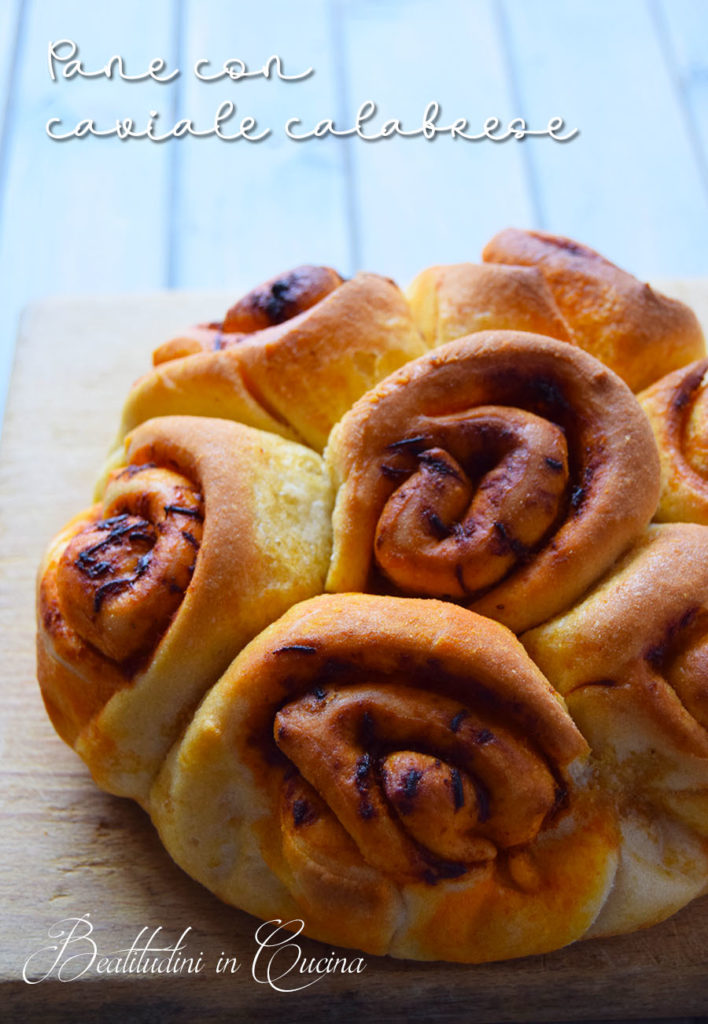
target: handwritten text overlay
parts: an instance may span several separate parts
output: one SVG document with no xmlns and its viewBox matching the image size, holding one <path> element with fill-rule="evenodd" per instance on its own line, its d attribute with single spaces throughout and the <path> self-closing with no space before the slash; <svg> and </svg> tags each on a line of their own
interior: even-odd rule
<svg viewBox="0 0 708 1024">
<path fill-rule="evenodd" d="M 150 109 L 141 121 L 128 116 L 103 125 L 92 117 L 83 117 L 71 125 L 56 115 L 46 122 L 46 132 L 51 140 L 62 142 L 92 137 L 105 138 L 113 137 L 122 141 L 143 140 L 159 143 L 188 137 L 215 138 L 227 142 L 259 143 L 278 133 L 297 143 L 329 138 L 355 138 L 371 142 L 399 137 L 432 141 L 440 137 L 467 142 L 502 142 L 542 136 L 557 142 L 567 142 L 578 135 L 578 129 L 568 129 L 562 117 L 553 115 L 543 128 L 531 128 L 523 117 L 515 117 L 507 121 L 491 115 L 478 125 L 472 125 L 467 117 L 445 118 L 440 103 L 433 99 L 427 102 L 418 119 L 404 121 L 397 117 L 384 117 L 374 100 L 365 99 L 348 121 L 325 116 L 317 120 L 306 121 L 295 114 L 278 126 L 261 124 L 250 114 L 242 115 L 233 99 L 224 99 L 218 104 L 212 118 L 203 123 L 184 117 L 169 125 L 164 123 L 158 110 Z M 69 39 L 61 39 L 48 44 L 48 73 L 54 83 L 102 78 L 112 81 L 135 82 L 151 81 L 168 87 L 182 75 L 180 68 L 170 69 L 162 57 L 154 58 L 144 70 L 129 70 L 122 56 L 113 55 L 102 66 L 88 67 L 80 57 L 77 43 Z M 198 81 L 233 83 L 257 79 L 267 82 L 299 83 L 315 75 L 313 66 L 293 73 L 279 56 L 273 55 L 259 68 L 251 71 L 241 58 L 230 58 L 219 68 L 213 68 L 210 59 L 199 58 L 191 71 Z"/>
</svg>

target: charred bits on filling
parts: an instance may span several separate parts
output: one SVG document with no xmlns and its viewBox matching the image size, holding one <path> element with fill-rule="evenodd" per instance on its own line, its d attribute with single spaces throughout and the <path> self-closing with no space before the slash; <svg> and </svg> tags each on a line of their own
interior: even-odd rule
<svg viewBox="0 0 708 1024">
<path fill-rule="evenodd" d="M 143 471 L 150 469 L 156 468 L 156 463 L 152 462 L 148 462 L 141 464 L 130 464 L 118 473 L 118 478 L 130 478 Z"/>
<path fill-rule="evenodd" d="M 455 468 L 443 459 L 435 455 L 428 451 L 425 451 L 418 454 L 417 458 L 420 464 L 427 470 L 438 474 L 442 476 L 450 476 L 459 480 L 460 478 L 459 474 Z"/>
<path fill-rule="evenodd" d="M 585 489 L 581 486 L 575 486 L 571 493 L 570 503 L 573 509 L 576 510 L 580 507 L 585 497 Z"/>
<path fill-rule="evenodd" d="M 94 613 L 99 612 L 105 599 L 112 594 L 121 592 L 142 576 L 149 567 L 151 556 L 151 549 L 156 540 L 153 527 L 145 520 L 124 513 L 95 523 L 90 529 L 94 531 L 106 531 L 106 536 L 89 547 L 82 550 L 74 562 L 75 568 L 90 580 L 97 580 L 116 572 L 117 567 L 111 560 L 110 549 L 122 545 L 126 539 L 132 544 L 143 544 L 148 546 L 149 550 L 140 556 L 131 575 L 109 580 L 98 587 L 94 595 Z"/>
<path fill-rule="evenodd" d="M 172 504 L 163 507 L 166 514 L 174 513 L 184 515 L 199 521 L 203 521 L 203 515 L 199 509 Z"/>
<path fill-rule="evenodd" d="M 592 258 L 592 252 L 585 247 L 568 239 L 557 237 L 546 239 L 546 243 L 563 250 L 567 255 L 576 256 L 582 259 Z"/>
<path fill-rule="evenodd" d="M 463 807 L 465 802 L 464 793 L 461 777 L 458 768 L 451 768 L 451 776 L 453 800 L 456 811 Z"/>
<path fill-rule="evenodd" d="M 510 551 L 519 561 L 523 561 L 529 558 L 530 553 L 529 548 L 511 534 L 506 526 L 501 522 L 495 522 L 494 527 L 498 549 L 495 553 L 503 555 Z"/>
<path fill-rule="evenodd" d="M 371 763 L 370 755 L 367 753 L 358 759 L 355 774 L 355 781 L 356 787 L 359 792 L 364 792 L 368 790 L 369 784 L 369 774 Z"/>
<path fill-rule="evenodd" d="M 528 385 L 529 390 L 534 397 L 544 409 L 565 411 L 569 409 L 569 404 L 558 382 L 549 377 L 539 376 L 531 379 Z"/>
<path fill-rule="evenodd" d="M 423 879 L 430 885 L 435 885 L 439 880 L 459 877 L 467 872 L 467 865 L 461 863 L 440 861 L 433 867 L 427 868 L 423 873 Z"/>
<path fill-rule="evenodd" d="M 423 444 L 428 443 L 429 439 L 426 435 L 418 435 L 411 438 L 402 439 L 391 443 L 386 446 L 386 451 L 396 452 L 401 450 L 405 451 L 405 450 L 418 448 Z"/>
<path fill-rule="evenodd" d="M 403 782 L 403 792 L 405 797 L 409 798 L 413 798 L 417 791 L 418 785 L 423 775 L 422 770 L 412 768 L 404 775 Z"/>
<path fill-rule="evenodd" d="M 373 717 L 369 711 L 365 711 L 362 716 L 361 729 L 362 742 L 364 746 L 368 746 L 374 742 L 375 737 L 374 722 Z"/>
<path fill-rule="evenodd" d="M 380 467 L 381 474 L 388 479 L 396 481 L 408 477 L 410 474 L 410 470 L 402 467 L 396 467 L 386 464 L 382 464 Z"/>
<path fill-rule="evenodd" d="M 548 816 L 551 817 L 556 814 L 568 804 L 569 793 L 567 785 L 559 783 L 556 787 L 554 795 L 554 803 Z"/>
<path fill-rule="evenodd" d="M 293 644 L 280 647 L 272 651 L 276 655 L 293 652 L 311 655 L 317 653 L 317 649 L 315 646 L 303 644 Z"/>
<path fill-rule="evenodd" d="M 148 569 L 151 561 L 151 552 L 147 552 L 138 559 L 137 563 L 132 575 L 108 581 L 100 586 L 95 592 L 93 605 L 95 614 L 100 612 L 103 603 L 106 598 L 113 594 L 119 593 L 133 585 L 136 581 L 142 577 Z M 177 588 L 180 593 L 181 589 Z"/>
<path fill-rule="evenodd" d="M 410 768 L 403 775 L 396 790 L 395 799 L 396 810 L 402 815 L 406 815 L 413 812 L 415 805 L 415 798 L 417 794 L 420 781 L 423 777 L 423 771 L 415 768 Z"/>
<path fill-rule="evenodd" d="M 456 733 L 459 729 L 462 722 L 464 718 L 468 716 L 468 712 L 466 709 L 462 709 L 456 713 L 450 722 L 450 728 L 453 733 Z"/>
<path fill-rule="evenodd" d="M 647 662 L 656 670 L 663 669 L 665 661 L 675 647 L 677 636 L 694 622 L 700 609 L 696 607 L 690 607 L 679 618 L 670 624 L 666 630 L 663 640 L 649 647 L 646 651 L 644 656 Z"/>
<path fill-rule="evenodd" d="M 260 313 L 270 325 L 276 325 L 287 321 L 322 300 L 340 283 L 342 279 L 323 268 L 305 267 L 296 269 L 269 284 L 256 289 L 251 293 L 246 302 L 254 312 Z"/>
<path fill-rule="evenodd" d="M 479 823 L 482 824 L 489 820 L 491 811 L 489 794 L 486 788 L 479 780 L 472 778 L 477 804 L 477 815 Z"/>
<path fill-rule="evenodd" d="M 689 404 L 692 396 L 693 387 L 687 388 L 684 383 L 684 386 L 678 390 L 672 404 L 675 411 L 680 412 L 685 406 Z"/>
<path fill-rule="evenodd" d="M 358 759 L 355 772 L 355 784 L 360 796 L 358 811 L 359 816 L 364 820 L 368 820 L 376 816 L 376 809 L 369 800 L 368 795 L 370 784 L 370 771 L 372 766 L 370 756 L 367 752 Z"/>
<path fill-rule="evenodd" d="M 706 369 L 706 363 L 701 363 L 695 371 L 682 381 L 673 400 L 672 405 L 675 411 L 679 412 L 692 400 L 694 393 L 701 383 L 705 375 Z"/>
<path fill-rule="evenodd" d="M 298 280 L 297 276 L 291 276 L 279 280 L 273 283 L 269 293 L 264 294 L 260 307 L 266 314 L 271 324 L 278 324 L 291 318 L 298 310 L 297 302 L 299 297 L 297 288 Z"/>
<path fill-rule="evenodd" d="M 582 483 L 577 485 L 571 490 L 570 505 L 574 512 L 578 511 L 587 497 L 588 490 L 594 475 L 595 470 L 593 466 L 589 464 L 584 469 Z"/>
<path fill-rule="evenodd" d="M 304 824 L 309 824 L 316 820 L 318 815 L 315 809 L 304 799 L 298 799 L 293 802 L 292 809 L 294 827 L 298 827 Z"/>
<path fill-rule="evenodd" d="M 430 509 L 425 509 L 423 513 L 426 522 L 432 535 L 441 540 L 446 539 L 453 531 L 448 527 L 434 510 Z"/>
</svg>

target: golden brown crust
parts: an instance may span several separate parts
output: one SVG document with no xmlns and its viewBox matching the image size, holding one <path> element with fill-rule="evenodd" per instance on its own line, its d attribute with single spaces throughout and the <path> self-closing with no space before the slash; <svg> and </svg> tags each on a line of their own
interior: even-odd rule
<svg viewBox="0 0 708 1024">
<path fill-rule="evenodd" d="M 661 466 L 661 496 L 655 518 L 660 521 L 695 522 L 708 525 L 708 388 L 706 381 L 708 374 L 708 360 L 703 359 L 664 377 L 638 396 L 653 428 L 659 451 Z"/>
<path fill-rule="evenodd" d="M 223 342 L 223 324 L 218 322 L 207 324 L 201 324 L 190 327 L 185 333 L 160 344 L 152 353 L 152 360 L 154 366 L 187 356 L 217 350 L 224 347 Z M 238 340 L 235 334 L 231 340 Z"/>
<path fill-rule="evenodd" d="M 217 323 L 199 325 L 156 349 L 153 369 L 130 392 L 121 433 L 132 431 L 106 466 L 97 504 L 72 520 L 49 546 L 38 579 L 38 676 L 49 716 L 106 790 L 137 799 L 150 812 L 172 857 L 218 896 L 266 919 L 304 920 L 308 936 L 378 954 L 475 963 L 549 951 L 580 938 L 653 925 L 708 889 L 708 525 L 645 529 L 659 493 L 659 462 L 650 426 L 629 389 L 592 352 L 636 387 L 704 352 L 701 332 L 690 310 L 641 284 L 585 246 L 542 233 L 507 231 L 488 243 L 482 266 L 430 267 L 410 285 L 410 306 L 392 281 L 369 273 L 344 282 L 331 267 L 299 267 L 250 291 Z M 708 521 L 708 363 L 705 359 L 658 382 L 641 396 L 662 447 L 663 495 L 659 516 Z M 322 449 L 334 423 L 324 459 L 294 441 Z M 520 632 L 532 659 L 506 626 Z M 333 483 L 337 494 L 331 550 Z"/>
<path fill-rule="evenodd" d="M 320 596 L 295 607 L 249 645 L 207 697 L 181 743 L 173 750 L 153 791 L 149 807 L 169 851 L 184 868 L 226 900 L 258 914 L 304 918 L 307 933 L 328 942 L 353 944 L 369 952 L 474 962 L 552 949 L 584 934 L 602 905 L 617 862 L 614 818 L 583 779 L 580 764 L 587 749 L 559 699 L 506 628 L 463 609 L 440 602 L 358 595 Z"/>
<path fill-rule="evenodd" d="M 339 274 L 331 268 L 305 265 L 273 278 L 254 289 L 236 303 L 227 311 L 222 327 L 223 333 L 251 333 L 286 321 L 314 306 L 343 283 Z"/>
<path fill-rule="evenodd" d="M 514 330 L 540 334 L 570 342 L 574 341 L 572 330 L 565 321 L 541 272 L 534 267 L 463 263 L 455 265 L 431 267 L 420 273 L 408 287 L 407 296 L 415 319 L 428 345 L 433 348 L 462 336 L 484 330 Z"/>
<path fill-rule="evenodd" d="M 586 688 L 596 688 L 598 701 L 613 703 L 627 699 L 640 701 L 646 714 L 654 718 L 669 741 L 695 755 L 708 758 L 708 714 L 704 713 L 708 681 L 703 675 L 702 646 L 708 627 L 708 528 L 688 523 L 651 528 L 582 601 L 566 614 L 523 635 L 524 644 L 556 688 L 570 701 L 572 695 Z M 681 686 L 704 688 L 703 697 L 697 692 L 682 702 Z M 692 682 L 680 682 L 687 675 Z"/>
<path fill-rule="evenodd" d="M 125 673 L 80 638 L 67 622 L 62 612 L 57 583 L 57 569 L 62 556 L 72 539 L 101 518 L 101 506 L 97 505 L 74 517 L 55 538 L 46 553 L 38 575 L 37 614 L 39 628 L 37 645 L 38 679 L 48 713 L 59 735 L 72 746 L 83 724 L 99 713 L 113 694 L 127 685 Z"/>
<path fill-rule="evenodd" d="M 568 702 L 569 710 L 588 740 L 603 770 L 603 785 L 613 794 L 626 825 L 628 854 L 647 845 L 631 873 L 636 891 L 634 898 L 620 887 L 615 898 L 623 904 L 621 914 L 608 909 L 601 931 L 620 931 L 656 921 L 700 893 L 708 879 L 708 527 L 678 524 L 650 528 L 642 539 L 579 604 L 568 613 L 522 636 L 528 652 Z"/>
<path fill-rule="evenodd" d="M 39 680 L 57 730 L 85 759 L 101 786 L 140 799 L 166 752 L 205 691 L 248 640 L 294 602 L 321 590 L 329 548 L 330 491 L 318 456 L 304 448 L 228 421 L 174 417 L 146 422 L 126 440 L 126 466 L 110 478 L 102 504 L 72 522 L 51 544 L 39 577 Z"/>
<path fill-rule="evenodd" d="M 116 473 L 108 484 L 99 514 L 67 543 L 57 564 L 56 585 L 63 617 L 73 630 L 110 659 L 121 664 L 148 651 L 170 623 L 190 582 L 203 538 L 204 505 L 202 495 L 186 477 L 162 466 L 132 466 Z"/>
<path fill-rule="evenodd" d="M 649 426 L 633 395 L 615 375 L 578 349 L 541 336 L 501 331 L 479 333 L 448 344 L 407 365 L 361 399 L 335 429 L 325 456 L 338 488 L 334 517 L 334 550 L 326 588 L 332 592 L 373 590 L 452 598 L 519 631 L 558 612 L 579 596 L 639 535 L 654 511 L 658 494 L 658 458 Z"/>
<path fill-rule="evenodd" d="M 508 229 L 496 235 L 483 250 L 485 262 L 536 267 L 541 271 L 563 317 L 570 327 L 575 342 L 609 366 L 627 382 L 633 391 L 641 390 L 663 375 L 704 355 L 705 347 L 702 331 L 695 315 L 686 305 L 663 295 L 619 268 L 588 247 L 563 237 L 537 232 Z"/>
<path fill-rule="evenodd" d="M 193 326 L 186 333 L 161 344 L 153 353 L 153 365 L 157 365 L 186 355 L 216 351 L 240 343 L 250 335 L 293 319 L 321 301 L 344 282 L 339 274 L 331 268 L 304 265 L 272 279 L 254 288 L 230 307 L 222 321 Z"/>
<path fill-rule="evenodd" d="M 292 273 L 306 277 L 302 311 L 262 329 L 256 329 L 261 320 L 256 311 L 265 286 L 252 292 L 232 322 L 255 328 L 247 333 L 226 333 L 222 325 L 201 326 L 157 350 L 154 369 L 135 384 L 124 407 L 122 435 L 146 418 L 179 413 L 225 417 L 301 441 L 321 451 L 333 425 L 366 390 L 410 359 L 426 351 L 403 294 L 391 280 L 364 272 L 328 291 L 333 272 L 321 267 L 322 275 L 304 275 L 304 267 Z"/>
</svg>

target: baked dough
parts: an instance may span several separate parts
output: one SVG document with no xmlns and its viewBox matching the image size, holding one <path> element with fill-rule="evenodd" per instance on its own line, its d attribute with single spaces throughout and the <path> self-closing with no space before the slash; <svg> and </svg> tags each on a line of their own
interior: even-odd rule
<svg viewBox="0 0 708 1024">
<path fill-rule="evenodd" d="M 653 428 L 659 452 L 661 465 L 661 496 L 655 517 L 658 521 L 697 522 L 708 526 L 708 359 L 696 362 L 661 379 L 638 396 Z"/>
<path fill-rule="evenodd" d="M 464 263 L 453 265 L 429 267 L 413 280 L 406 293 L 414 316 L 426 342 L 432 348 L 460 337 L 483 330 L 515 330 L 541 334 L 569 342 L 573 341 L 573 330 L 565 320 L 541 271 L 534 267 Z"/>
<path fill-rule="evenodd" d="M 565 697 L 571 714 L 588 741 L 601 768 L 603 789 L 615 799 L 623 831 L 620 868 L 611 897 L 594 927 L 593 934 L 612 934 L 654 924 L 708 889 L 708 527 L 690 524 L 652 526 L 641 540 L 573 610 L 521 637 L 527 650 L 557 690 Z"/>
<path fill-rule="evenodd" d="M 461 608 L 436 601 L 361 595 L 322 596 L 296 606 L 248 646 L 206 698 L 182 740 L 171 753 L 151 795 L 150 810 L 165 845 L 179 865 L 223 899 L 266 919 L 305 920 L 307 934 L 323 941 L 401 957 L 478 962 L 547 951 L 583 936 L 603 905 L 616 871 L 618 835 L 613 811 L 595 789 L 585 765 L 587 748 L 558 697 L 506 628 Z"/>
<path fill-rule="evenodd" d="M 507 229 L 496 235 L 482 251 L 485 262 L 537 267 L 543 275 L 564 318 L 572 330 L 575 343 L 602 361 L 622 377 L 636 393 L 663 375 L 704 355 L 705 345 L 701 327 L 693 311 L 680 301 L 667 297 L 618 267 L 590 248 L 567 238 L 544 233 Z"/>
<path fill-rule="evenodd" d="M 358 401 L 333 431 L 325 456 L 337 489 L 333 522 L 335 543 L 326 587 L 331 592 L 368 591 L 451 598 L 520 632 L 569 606 L 638 537 L 653 515 L 659 492 L 659 464 L 651 430 L 634 396 L 618 377 L 580 349 L 539 335 L 489 330 L 454 341 L 405 366 Z"/>
<path fill-rule="evenodd" d="M 369 273 L 345 281 L 328 267 L 301 267 L 259 286 L 234 304 L 219 323 L 199 325 L 155 350 L 154 367 L 128 395 L 120 441 L 98 485 L 98 503 L 72 520 L 49 546 L 38 579 L 38 677 L 47 709 L 59 734 L 83 757 L 100 786 L 146 807 L 175 861 L 222 899 L 261 917 L 304 924 L 305 935 L 375 954 L 476 963 L 550 951 L 580 938 L 628 931 L 660 921 L 708 888 L 708 525 L 648 526 L 660 498 L 659 441 L 663 484 L 657 518 L 708 520 L 707 360 L 677 370 L 640 395 L 652 425 L 618 371 L 634 388 L 702 353 L 702 336 L 691 311 L 643 285 L 582 245 L 538 233 L 509 231 L 491 241 L 482 266 L 430 267 L 409 289 L 413 313 L 393 281 Z"/>
<path fill-rule="evenodd" d="M 146 422 L 128 437 L 124 465 L 109 480 L 102 502 L 74 519 L 51 543 L 40 569 L 38 587 L 38 676 L 45 703 L 57 731 L 85 760 L 99 785 L 111 792 L 143 801 L 163 758 L 202 697 L 246 642 L 295 602 L 322 591 L 330 549 L 331 490 L 319 456 L 307 448 L 228 421 L 175 416 Z"/>
<path fill-rule="evenodd" d="M 228 312 L 224 324 L 203 325 L 157 349 L 154 369 L 136 382 L 125 404 L 119 439 L 147 418 L 176 414 L 199 415 L 231 419 L 298 441 L 322 451 L 332 426 L 359 396 L 404 363 L 427 350 L 401 292 L 390 279 L 363 272 L 344 282 L 332 270 L 307 267 L 286 274 L 254 290 Z"/>
<path fill-rule="evenodd" d="M 694 313 L 682 302 L 666 297 L 619 268 L 591 249 L 564 237 L 509 228 L 495 236 L 484 249 L 482 266 L 469 263 L 428 268 L 416 277 L 407 292 L 413 313 L 428 345 L 435 346 L 476 331 L 491 329 L 513 329 L 548 335 L 574 344 L 603 361 L 637 392 L 672 370 L 701 357 L 706 352 L 702 332 Z"/>
</svg>

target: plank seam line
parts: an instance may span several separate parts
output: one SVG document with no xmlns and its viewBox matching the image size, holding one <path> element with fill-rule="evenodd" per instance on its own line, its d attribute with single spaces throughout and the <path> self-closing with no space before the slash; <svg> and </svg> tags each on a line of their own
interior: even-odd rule
<svg viewBox="0 0 708 1024">
<path fill-rule="evenodd" d="M 15 134 L 17 79 L 19 72 L 20 55 L 23 50 L 26 30 L 26 0 L 17 0 L 14 30 L 14 45 L 6 85 L 6 93 L 0 121 L 0 238 L 4 229 L 5 217 L 8 199 L 7 188 L 9 177 L 10 153 Z M 19 321 L 11 325 L 6 323 L 0 338 L 0 436 L 2 435 L 7 405 L 7 397 L 16 355 L 16 338 L 9 339 L 9 332 L 18 333 Z"/>
<path fill-rule="evenodd" d="M 182 146 L 168 141 L 167 182 L 165 207 L 166 219 L 166 248 L 165 267 L 166 287 L 170 289 L 177 287 L 181 260 L 180 233 L 177 229 L 178 219 L 177 214 L 180 197 L 182 192 L 181 183 L 182 160 L 181 155 Z M 173 0 L 173 21 L 171 47 L 174 66 L 180 68 L 181 74 L 175 81 L 172 99 L 171 123 L 175 125 L 179 116 L 183 98 L 182 77 L 184 73 L 183 66 L 185 34 L 185 13 L 184 0 Z"/>
<path fill-rule="evenodd" d="M 11 145 L 15 134 L 17 79 L 18 79 L 20 55 L 24 48 L 26 21 L 26 0 L 18 0 L 14 34 L 14 46 L 8 75 L 6 95 L 2 113 L 0 141 L 0 234 L 4 227 L 4 219 L 7 200 L 6 190 L 8 177 Z"/>
<path fill-rule="evenodd" d="M 362 254 L 355 180 L 355 174 L 353 154 L 353 138 L 337 140 L 341 146 L 344 175 L 345 201 L 345 218 L 348 240 L 348 248 L 350 265 L 349 274 L 361 269 Z M 328 0 L 328 9 L 330 25 L 330 33 L 335 64 L 335 84 L 338 113 L 338 120 L 346 118 L 350 101 L 348 82 L 348 68 L 342 27 L 343 15 L 341 0 Z"/>
<path fill-rule="evenodd" d="M 513 116 L 525 117 L 526 113 L 522 99 L 522 92 L 514 61 L 513 46 L 508 15 L 504 0 L 493 0 L 493 14 L 506 73 L 507 81 L 513 107 Z M 530 139 L 524 139 L 520 144 L 522 163 L 525 173 L 526 183 L 535 229 L 546 230 L 546 219 L 543 209 L 537 171 L 529 144 Z"/>
<path fill-rule="evenodd" d="M 680 109 L 682 122 L 689 146 L 693 154 L 702 187 L 708 200 L 708 159 L 695 130 L 691 114 L 692 105 L 680 69 L 672 34 L 663 9 L 658 0 L 647 0 L 649 18 L 652 23 L 659 49 L 662 55 Z"/>
</svg>

